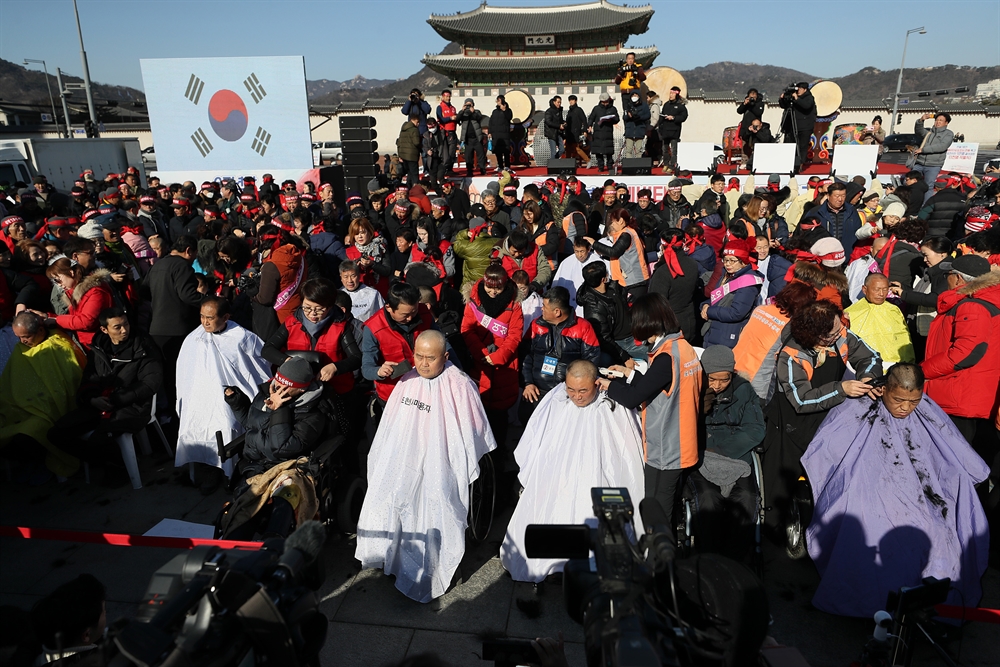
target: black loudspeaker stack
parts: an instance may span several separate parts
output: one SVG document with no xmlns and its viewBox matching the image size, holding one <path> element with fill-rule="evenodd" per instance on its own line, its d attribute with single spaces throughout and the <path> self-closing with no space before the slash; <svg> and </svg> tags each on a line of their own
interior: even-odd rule
<svg viewBox="0 0 1000 667">
<path fill-rule="evenodd" d="M 561 174 L 568 175 L 576 175 L 576 159 L 550 159 L 547 164 L 547 175 L 557 175 Z"/>
<path fill-rule="evenodd" d="M 358 191 L 364 198 L 367 194 L 367 183 L 378 175 L 378 145 L 375 140 L 377 136 L 375 129 L 376 121 L 373 116 L 346 116 L 338 116 L 343 158 L 343 192 Z"/>
<path fill-rule="evenodd" d="M 652 158 L 622 158 L 620 166 L 620 173 L 623 175 L 650 175 L 652 171 Z"/>
</svg>

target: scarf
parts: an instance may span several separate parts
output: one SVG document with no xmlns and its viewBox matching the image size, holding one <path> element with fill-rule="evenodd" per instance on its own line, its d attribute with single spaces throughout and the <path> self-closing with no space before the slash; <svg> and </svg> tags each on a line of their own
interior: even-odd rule
<svg viewBox="0 0 1000 667">
<path fill-rule="evenodd" d="M 330 312 L 326 317 L 315 323 L 309 320 L 303 312 L 299 320 L 304 329 L 310 336 L 315 338 L 319 333 L 323 331 L 333 318 L 334 313 Z"/>
<path fill-rule="evenodd" d="M 494 318 L 499 317 L 509 305 L 513 302 L 517 295 L 517 285 L 512 281 L 508 280 L 500 294 L 494 298 L 489 296 L 482 281 L 478 282 L 477 292 L 477 296 L 479 300 L 479 308 L 476 308 L 474 303 L 470 301 L 473 304 L 474 310 L 478 310 L 487 316 Z"/>
<path fill-rule="evenodd" d="M 370 257 L 374 262 L 379 262 L 384 258 L 386 251 L 384 241 L 381 237 L 376 236 L 367 244 L 363 245 L 356 243 L 354 244 L 363 257 Z"/>
<path fill-rule="evenodd" d="M 676 278 L 684 273 L 680 266 L 676 251 L 677 248 L 684 248 L 684 243 L 678 240 L 679 237 L 675 237 L 671 241 L 662 245 L 662 258 L 669 270 L 672 278 Z"/>
</svg>

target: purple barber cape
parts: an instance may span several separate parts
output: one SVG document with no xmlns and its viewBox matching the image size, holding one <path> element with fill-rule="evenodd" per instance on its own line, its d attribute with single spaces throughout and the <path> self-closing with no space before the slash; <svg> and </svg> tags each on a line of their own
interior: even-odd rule
<svg viewBox="0 0 1000 667">
<path fill-rule="evenodd" d="M 987 520 L 973 485 L 986 479 L 989 469 L 937 404 L 925 395 L 916 410 L 903 420 L 894 418 L 880 400 L 874 403 L 865 398 L 847 400 L 828 414 L 801 460 L 812 486 L 815 503 L 814 517 L 807 531 L 807 547 L 822 577 L 812 602 L 816 608 L 844 616 L 869 617 L 884 607 L 888 593 L 901 587 L 917 585 L 923 577 L 951 578 L 954 587 L 947 602 L 974 606 L 981 598 L 980 580 L 987 566 L 989 541 Z"/>
</svg>

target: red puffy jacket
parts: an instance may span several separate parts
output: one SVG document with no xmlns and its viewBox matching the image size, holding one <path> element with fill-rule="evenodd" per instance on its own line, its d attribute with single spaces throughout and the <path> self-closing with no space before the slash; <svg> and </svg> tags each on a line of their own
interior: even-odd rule
<svg viewBox="0 0 1000 667">
<path fill-rule="evenodd" d="M 469 372 L 470 377 L 478 384 L 482 401 L 486 410 L 507 410 L 514 404 L 519 392 L 519 369 L 517 351 L 523 335 L 523 314 L 516 285 L 509 280 L 505 289 L 510 298 L 506 306 L 493 320 L 507 329 L 506 337 L 501 335 L 487 328 L 492 323 L 485 319 L 480 291 L 482 280 L 473 285 L 468 296 L 461 328 L 463 338 L 473 359 L 474 366 Z M 488 355 L 493 363 L 489 364 L 484 359 Z M 478 316 L 473 308 L 480 310 Z M 496 346 L 491 352 L 489 346 Z"/>
<path fill-rule="evenodd" d="M 925 391 L 949 415 L 970 418 L 990 418 L 996 416 L 1000 389 L 1000 272 L 991 272 L 973 280 L 957 290 L 948 290 L 938 297 L 938 315 L 931 323 L 926 346 L 926 355 L 922 367 L 926 378 Z"/>
<path fill-rule="evenodd" d="M 74 289 L 72 295 L 63 294 L 69 305 L 69 314 L 54 316 L 57 326 L 71 333 L 75 333 L 81 345 L 89 351 L 92 339 L 100 327 L 98 317 L 101 311 L 114 305 L 114 298 L 110 282 L 110 272 L 104 269 L 98 269 L 85 277 Z"/>
</svg>

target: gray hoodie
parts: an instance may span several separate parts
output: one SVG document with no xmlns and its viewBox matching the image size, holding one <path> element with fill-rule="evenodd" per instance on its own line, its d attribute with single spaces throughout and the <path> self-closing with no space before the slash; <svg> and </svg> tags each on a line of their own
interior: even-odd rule
<svg viewBox="0 0 1000 667">
<path fill-rule="evenodd" d="M 929 129 L 924 127 L 924 120 L 918 119 L 915 123 L 915 132 L 920 138 L 922 142 L 921 154 L 917 155 L 916 164 L 921 166 L 932 167 L 941 167 L 944 163 L 948 149 L 954 141 L 954 133 L 946 127 L 942 128 L 933 127 Z M 927 134 L 931 135 L 923 140 Z"/>
</svg>

